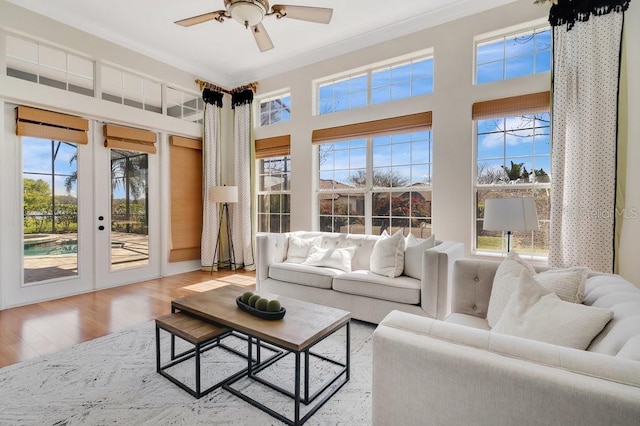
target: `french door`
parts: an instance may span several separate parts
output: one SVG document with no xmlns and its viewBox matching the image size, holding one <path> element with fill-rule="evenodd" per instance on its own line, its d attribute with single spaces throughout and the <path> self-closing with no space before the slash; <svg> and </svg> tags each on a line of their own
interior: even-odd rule
<svg viewBox="0 0 640 426">
<path fill-rule="evenodd" d="M 159 276 L 160 271 L 159 256 L 159 202 L 158 155 L 135 151 L 107 148 L 96 143 L 95 160 L 95 189 L 96 199 L 94 217 L 96 288 L 103 288 L 142 280 Z M 102 128 L 97 130 L 103 142 Z"/>
<path fill-rule="evenodd" d="M 10 278 L 3 283 L 4 291 L 3 305 L 7 307 L 70 295 L 157 277 L 160 273 L 159 250 L 159 218 L 158 155 L 104 147 L 102 123 L 90 122 L 89 144 L 78 144 L 64 141 L 22 136 L 18 138 L 10 127 L 16 124 L 6 120 L 10 115 L 11 105 L 5 108 L 5 136 L 15 140 L 15 156 L 21 166 L 12 171 L 15 191 L 6 191 L 16 197 L 15 206 L 22 206 L 22 218 L 3 208 L 3 224 L 15 224 L 3 230 L 3 245 L 9 239 L 20 248 L 2 263 Z M 3 171 L 3 178 L 10 173 Z"/>
</svg>

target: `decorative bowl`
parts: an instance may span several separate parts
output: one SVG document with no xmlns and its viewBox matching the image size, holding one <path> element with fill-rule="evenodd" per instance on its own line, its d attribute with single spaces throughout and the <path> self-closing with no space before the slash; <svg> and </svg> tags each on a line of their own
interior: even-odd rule
<svg viewBox="0 0 640 426">
<path fill-rule="evenodd" d="M 236 297 L 237 306 L 242 310 L 250 314 L 265 320 L 279 320 L 284 317 L 286 313 L 286 309 L 283 307 L 281 307 L 280 311 L 272 312 L 262 311 L 255 308 L 242 301 L 242 296 Z"/>
</svg>

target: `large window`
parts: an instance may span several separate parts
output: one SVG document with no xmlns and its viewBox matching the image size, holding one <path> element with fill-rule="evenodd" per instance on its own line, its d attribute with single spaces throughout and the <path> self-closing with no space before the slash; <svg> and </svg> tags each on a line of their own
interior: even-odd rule
<svg viewBox="0 0 640 426">
<path fill-rule="evenodd" d="M 262 126 L 270 125 L 275 123 L 289 121 L 291 110 L 291 101 L 289 92 L 277 96 L 273 96 L 260 100 L 259 105 L 260 110 L 259 115 L 259 125 Z"/>
<path fill-rule="evenodd" d="M 94 61 L 68 52 L 31 41 L 8 35 L 7 40 L 7 50 L 6 54 L 7 66 L 7 75 L 13 77 L 89 96 L 94 96 Z"/>
<path fill-rule="evenodd" d="M 431 159 L 432 147 L 431 130 L 338 141 L 319 145 L 319 190 L 318 197 L 320 230 L 330 232 L 379 234 L 386 230 L 391 233 L 403 228 L 405 235 L 412 233 L 418 237 L 428 237 L 431 233 Z"/>
<path fill-rule="evenodd" d="M 258 201 L 258 232 L 288 232 L 290 228 L 290 184 L 291 162 L 290 155 L 266 158 L 257 160 L 258 166 L 258 189 L 257 193 Z"/>
<path fill-rule="evenodd" d="M 380 66 L 373 66 L 365 72 L 359 72 L 324 81 L 318 85 L 317 96 L 317 111 L 319 115 L 340 111 L 426 94 L 433 92 L 433 56 L 421 56 L 414 59 L 391 63 Z"/>
<path fill-rule="evenodd" d="M 480 84 L 507 79 L 549 71 L 551 67 L 551 32 L 548 26 L 514 34 L 480 41 L 476 45 L 476 83 Z"/>
<path fill-rule="evenodd" d="M 481 118 L 476 120 L 477 132 L 476 216 L 476 229 L 475 250 L 483 252 L 503 252 L 506 246 L 503 232 L 483 231 L 484 205 L 487 198 L 531 197 L 535 200 L 540 230 L 532 232 L 514 232 L 512 242 L 513 249 L 519 252 L 536 256 L 546 256 L 548 252 L 550 208 L 550 116 L 548 112 L 512 114 L 499 117 Z"/>
</svg>

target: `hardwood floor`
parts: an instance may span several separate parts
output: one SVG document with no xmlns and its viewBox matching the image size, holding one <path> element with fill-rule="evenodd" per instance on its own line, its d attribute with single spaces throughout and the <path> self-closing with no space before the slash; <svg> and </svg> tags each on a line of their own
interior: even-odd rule
<svg viewBox="0 0 640 426">
<path fill-rule="evenodd" d="M 0 311 L 0 368 L 121 330 L 170 312 L 170 303 L 173 299 L 197 292 L 232 284 L 255 288 L 255 273 L 240 271 L 221 271 L 212 273 L 197 271 L 128 285 Z"/>
</svg>

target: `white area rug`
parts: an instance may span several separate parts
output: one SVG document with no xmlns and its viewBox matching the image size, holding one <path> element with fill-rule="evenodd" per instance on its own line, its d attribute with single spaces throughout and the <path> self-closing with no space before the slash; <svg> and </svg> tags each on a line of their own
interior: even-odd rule
<svg viewBox="0 0 640 426">
<path fill-rule="evenodd" d="M 55 353 L 0 369 L 0 425 L 271 425 L 278 425 L 283 423 L 220 388 L 198 400 L 155 372 L 155 333 L 154 320 L 133 328 L 74 346 Z M 371 423 L 371 393 L 372 335 L 375 325 L 353 321 L 351 327 L 351 379 L 336 394 L 307 421 L 305 425 L 366 425 Z M 293 411 L 293 403 L 283 399 L 280 394 L 245 378 L 232 387 L 246 389 L 251 395 L 265 398 L 263 402 L 290 418 Z M 344 354 L 344 332 L 339 332 L 322 343 L 322 352 L 334 355 Z M 281 359 L 279 369 L 267 369 L 264 373 L 279 377 L 290 370 L 292 355 Z M 243 361 L 239 359 L 221 363 L 228 369 L 234 363 Z M 325 367 L 318 365 L 317 370 L 322 372 Z M 203 374 L 207 377 L 207 369 L 203 367 Z M 168 342 L 166 335 L 162 341 Z"/>
</svg>

